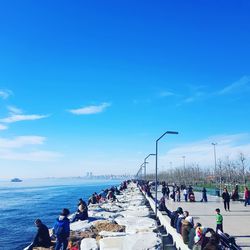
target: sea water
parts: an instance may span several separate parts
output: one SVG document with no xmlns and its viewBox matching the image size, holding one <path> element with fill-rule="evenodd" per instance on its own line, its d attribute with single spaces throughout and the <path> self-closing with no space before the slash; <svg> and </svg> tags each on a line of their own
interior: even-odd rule
<svg viewBox="0 0 250 250">
<path fill-rule="evenodd" d="M 76 211 L 79 198 L 83 198 L 86 202 L 91 194 L 121 183 L 121 180 L 87 180 L 75 178 L 56 179 L 50 178 L 52 179 L 42 179 L 24 180 L 23 182 L 15 183 L 3 181 L 0 181 L 0 250 L 21 250 L 31 242 L 37 230 L 34 224 L 35 219 L 40 218 L 49 228 L 53 227 L 56 219 L 63 208 L 68 208 L 72 213 Z"/>
</svg>

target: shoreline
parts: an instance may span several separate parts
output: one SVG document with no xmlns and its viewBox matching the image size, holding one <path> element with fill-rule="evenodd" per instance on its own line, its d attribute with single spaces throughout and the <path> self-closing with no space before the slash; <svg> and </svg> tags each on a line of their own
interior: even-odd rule
<svg viewBox="0 0 250 250">
<path fill-rule="evenodd" d="M 89 220 L 77 221 L 70 224 L 71 233 L 70 240 L 77 242 L 80 247 L 79 249 L 103 249 L 109 249 L 111 245 L 117 249 L 124 249 L 124 247 L 129 250 L 140 249 L 161 249 L 162 241 L 160 235 L 154 232 L 158 230 L 158 226 L 156 220 L 151 218 L 153 214 L 152 210 L 146 206 L 147 201 L 135 183 L 131 182 L 128 182 L 127 188 L 123 190 L 122 189 L 120 194 L 116 194 L 117 200 L 113 201 L 107 200 L 101 203 L 95 204 L 91 204 L 88 206 Z"/>
</svg>

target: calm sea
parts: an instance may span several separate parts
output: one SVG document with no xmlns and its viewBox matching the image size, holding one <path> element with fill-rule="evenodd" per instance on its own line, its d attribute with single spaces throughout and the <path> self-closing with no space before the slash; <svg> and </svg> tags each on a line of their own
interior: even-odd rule
<svg viewBox="0 0 250 250">
<path fill-rule="evenodd" d="M 36 232 L 34 221 L 36 218 L 40 218 L 49 228 L 52 227 L 62 208 L 69 208 L 71 212 L 75 212 L 77 208 L 77 203 L 79 198 L 83 198 L 86 202 L 89 196 L 94 192 L 98 192 L 113 185 L 118 185 L 121 181 L 115 180 L 117 181 L 99 181 L 79 179 L 41 179 L 37 180 L 25 180 L 19 183 L 13 183 L 4 181 L 0 181 L 0 250 L 21 250 L 31 242 Z"/>
</svg>

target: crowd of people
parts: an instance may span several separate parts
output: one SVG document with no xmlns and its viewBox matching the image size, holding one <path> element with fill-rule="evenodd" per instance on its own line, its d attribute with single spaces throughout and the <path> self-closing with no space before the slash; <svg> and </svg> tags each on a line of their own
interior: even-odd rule
<svg viewBox="0 0 250 250">
<path fill-rule="evenodd" d="M 166 204 L 166 200 L 172 199 L 173 202 L 180 202 L 181 192 L 183 193 L 185 203 L 186 202 L 194 202 L 195 200 L 194 194 L 192 186 L 179 185 L 180 187 L 175 184 L 170 186 L 164 182 L 160 183 L 157 183 L 162 185 L 162 196 L 158 203 L 158 207 L 159 211 L 164 211 L 170 219 L 170 225 L 175 228 L 177 233 L 181 235 L 184 243 L 187 244 L 190 249 L 203 249 L 207 250 L 220 249 L 220 245 L 222 241 L 226 244 L 230 241 L 232 241 L 235 247 L 234 249 L 237 249 L 237 245 L 235 244 L 234 240 L 227 235 L 223 233 L 223 217 L 219 208 L 215 209 L 215 229 L 203 227 L 199 222 L 195 223 L 193 218 L 188 211 L 183 211 L 182 207 L 178 207 L 175 211 L 171 211 L 167 208 Z M 154 189 L 155 183 L 150 183 L 147 181 L 145 182 L 140 182 L 139 184 L 141 188 L 147 195 L 149 197 L 153 198 L 151 191 L 152 186 Z M 222 194 L 222 197 L 224 204 L 225 211 L 230 211 L 230 199 L 231 197 L 226 187 L 225 187 Z M 250 198 L 250 193 L 247 187 L 245 187 L 244 197 L 245 199 L 245 205 L 249 204 Z M 201 202 L 208 202 L 207 191 L 205 187 L 201 190 L 202 196 Z M 210 233 L 210 237 L 208 237 L 208 233 Z"/>
<path fill-rule="evenodd" d="M 89 220 L 88 211 L 88 205 L 102 203 L 108 200 L 112 202 L 117 200 L 116 195 L 119 195 L 121 191 L 126 189 L 129 181 L 123 181 L 119 187 L 112 187 L 108 189 L 102 190 L 99 194 L 93 193 L 88 200 L 88 204 L 81 198 L 79 200 L 77 206 L 77 210 L 69 220 L 70 210 L 65 207 L 62 211 L 59 216 L 56 220 L 55 224 L 52 230 L 52 235 L 50 235 L 48 227 L 39 219 L 35 219 L 35 224 L 37 228 L 37 232 L 32 243 L 28 248 L 28 250 L 32 250 L 35 247 L 41 247 L 48 248 L 53 245 L 55 250 L 67 250 L 65 249 L 74 250 L 79 250 L 79 246 L 76 246 L 73 242 L 69 242 L 70 230 L 70 223 L 78 221 Z"/>
<path fill-rule="evenodd" d="M 175 202 L 180 202 L 181 200 L 181 192 L 182 192 L 184 197 L 183 197 L 185 202 L 191 201 L 189 202 L 195 202 L 195 194 L 194 194 L 192 186 L 190 184 L 187 188 L 186 185 L 181 185 L 179 186 L 175 184 L 172 185 L 172 191 L 170 191 L 170 188 L 168 184 L 165 183 L 167 182 L 162 182 L 162 195 L 167 199 L 171 199 Z M 202 199 L 199 201 L 203 202 L 207 202 L 207 191 L 205 187 L 204 187 L 202 191 Z"/>
<path fill-rule="evenodd" d="M 174 202 L 181 202 L 181 192 L 185 202 L 195 202 L 195 195 L 192 186 L 178 185 L 175 184 L 171 186 L 164 182 L 162 183 L 162 196 L 159 202 L 158 209 L 166 212 L 170 219 L 170 225 L 182 236 L 184 244 L 187 244 L 190 249 L 219 249 L 220 239 L 220 235 L 223 231 L 223 217 L 220 212 L 219 208 L 215 209 L 216 230 L 215 231 L 211 228 L 203 227 L 199 222 L 195 223 L 193 217 L 186 211 L 179 207 L 174 211 L 169 210 L 166 205 L 166 200 L 170 199 Z M 31 250 L 35 247 L 43 247 L 47 248 L 54 245 L 55 250 L 67 249 L 74 250 L 78 250 L 80 246 L 76 246 L 73 242 L 69 242 L 70 230 L 70 223 L 81 220 L 88 220 L 88 206 L 92 204 L 96 204 L 104 202 L 107 200 L 116 201 L 117 199 L 116 195 L 119 195 L 121 191 L 127 189 L 128 182 L 124 181 L 119 188 L 113 187 L 103 190 L 98 195 L 95 191 L 89 198 L 87 203 L 81 198 L 79 199 L 76 212 L 69 218 L 70 213 L 69 209 L 64 208 L 57 219 L 52 231 L 54 233 L 50 236 L 47 226 L 38 218 L 35 222 L 37 229 L 37 233 L 32 243 L 27 250 Z M 230 211 L 230 199 L 235 199 L 238 193 L 237 186 L 231 196 L 230 195 L 226 187 L 225 186 L 222 195 L 225 211 Z M 147 196 L 153 198 L 151 191 L 151 189 L 154 183 L 140 181 L 139 184 L 141 189 L 145 192 Z M 250 192 L 247 187 L 245 187 L 244 194 L 245 206 L 250 205 Z M 202 188 L 202 198 L 199 202 L 208 202 L 206 188 Z M 207 233 L 211 233 L 210 237 L 207 237 Z"/>
</svg>

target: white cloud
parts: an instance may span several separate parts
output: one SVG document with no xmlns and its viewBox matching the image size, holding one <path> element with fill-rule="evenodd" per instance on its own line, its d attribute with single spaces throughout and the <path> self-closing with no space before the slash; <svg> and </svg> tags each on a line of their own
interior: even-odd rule
<svg viewBox="0 0 250 250">
<path fill-rule="evenodd" d="M 235 160 L 238 158 L 240 151 L 246 155 L 250 155 L 250 145 L 249 141 L 250 137 L 250 134 L 235 134 L 233 135 L 226 135 L 214 136 L 207 139 L 186 144 L 176 147 L 168 151 L 165 155 L 160 158 L 161 162 L 168 166 L 169 166 L 169 162 L 172 162 L 174 167 L 181 166 L 183 165 L 183 160 L 182 156 L 186 156 L 186 165 L 193 163 L 197 163 L 201 166 L 205 167 L 214 165 L 214 155 L 213 146 L 211 145 L 212 141 L 217 143 L 216 147 L 217 159 L 224 159 L 228 156 L 230 159 Z"/>
<path fill-rule="evenodd" d="M 107 107 L 111 106 L 111 104 L 109 103 L 102 103 L 101 105 L 93 106 L 81 107 L 83 108 L 69 110 L 72 114 L 79 115 L 84 115 L 95 114 L 103 112 Z"/>
<path fill-rule="evenodd" d="M 12 139 L 4 138 L 0 138 L 0 159 L 11 160 L 36 161 L 40 162 L 48 161 L 52 161 L 62 157 L 61 153 L 43 150 L 39 150 L 34 147 L 38 146 L 43 145 L 46 140 L 46 138 L 45 137 L 37 136 L 18 136 L 20 137 L 10 138 Z"/>
<path fill-rule="evenodd" d="M 21 148 L 28 145 L 40 145 L 44 143 L 46 139 L 45 137 L 37 136 L 19 136 L 12 139 L 0 138 L 0 149 L 7 148 Z"/>
<path fill-rule="evenodd" d="M 10 113 L 13 114 L 21 114 L 24 112 L 22 110 L 14 106 L 9 106 L 7 107 Z"/>
<path fill-rule="evenodd" d="M 13 94 L 12 91 L 8 90 L 4 90 L 0 89 L 0 98 L 5 99 L 6 99 L 11 95 Z"/>
<path fill-rule="evenodd" d="M 250 90 L 250 76 L 244 76 L 237 81 L 227 86 L 221 90 L 216 93 L 219 95 L 221 95 L 233 93 L 240 91 Z"/>
<path fill-rule="evenodd" d="M 47 115 L 39 115 L 35 114 L 29 115 L 20 114 L 16 114 L 12 113 L 14 114 L 10 114 L 10 116 L 2 119 L 0 119 L 0 122 L 7 123 L 12 123 L 21 121 L 36 120 L 46 118 L 49 116 Z"/>
<path fill-rule="evenodd" d="M 1 153 L 0 158 L 2 159 L 9 160 L 28 161 L 43 162 L 47 162 L 54 161 L 62 157 L 62 154 L 56 152 L 46 151 L 41 151 L 23 152 L 16 152 L 5 150 L 7 151 L 2 151 L 0 150 Z"/>
<path fill-rule="evenodd" d="M 4 125 L 0 124 L 0 130 L 6 130 L 8 127 Z"/>
<path fill-rule="evenodd" d="M 27 115 L 22 113 L 24 112 L 20 109 L 14 106 L 8 106 L 7 108 L 9 111 L 9 116 L 5 118 L 0 119 L 0 122 L 5 123 L 12 123 L 22 121 L 38 120 L 39 119 L 47 118 L 50 115 L 41 115 L 35 114 Z"/>
</svg>

